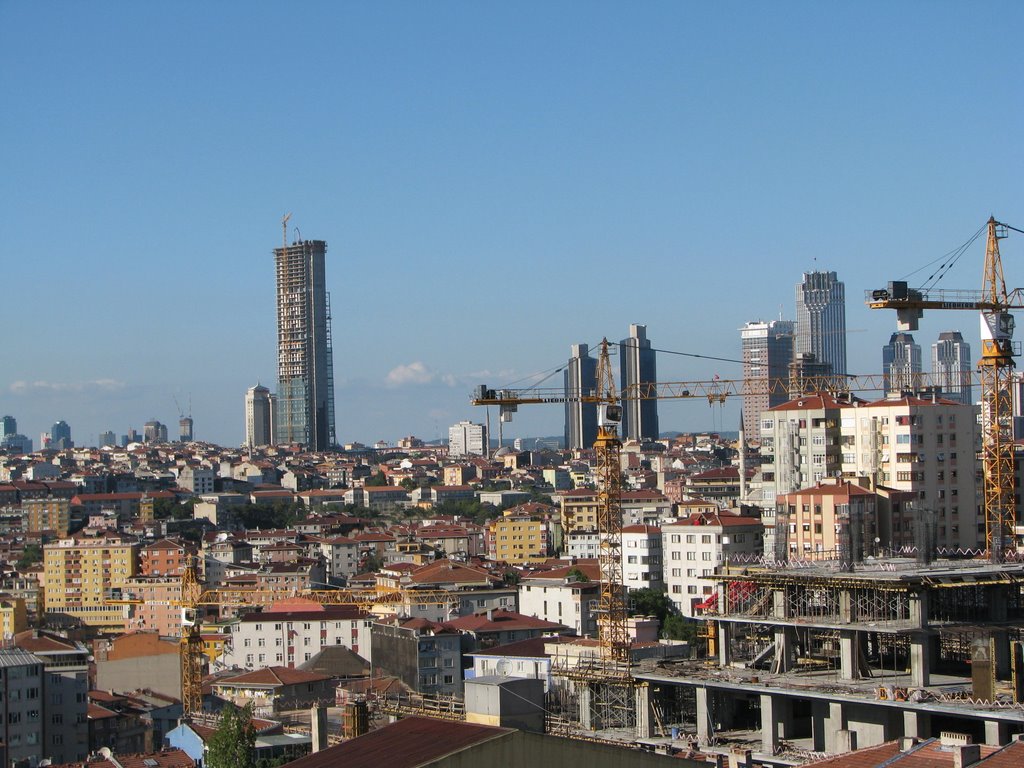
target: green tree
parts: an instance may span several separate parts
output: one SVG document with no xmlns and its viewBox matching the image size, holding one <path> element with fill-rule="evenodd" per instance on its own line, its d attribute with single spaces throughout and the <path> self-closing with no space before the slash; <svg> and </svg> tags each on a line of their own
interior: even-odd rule
<svg viewBox="0 0 1024 768">
<path fill-rule="evenodd" d="M 388 480 L 383 471 L 379 471 L 364 480 L 364 486 L 388 486 Z"/>
<path fill-rule="evenodd" d="M 566 577 L 569 582 L 585 582 L 589 580 L 585 573 L 579 567 L 572 567 L 567 573 Z"/>
<path fill-rule="evenodd" d="M 689 642 L 691 646 L 695 645 L 698 637 L 699 622 L 687 619 L 679 614 L 671 614 L 665 620 L 662 630 L 662 637 L 666 639 L 685 641 Z"/>
<path fill-rule="evenodd" d="M 24 548 L 21 555 L 16 564 L 18 569 L 21 570 L 43 560 L 43 554 L 40 546 L 36 544 L 27 544 Z"/>
<path fill-rule="evenodd" d="M 252 703 L 240 709 L 229 703 L 222 710 L 219 725 L 207 742 L 208 750 L 206 764 L 207 768 L 256 768 L 255 759 L 255 729 L 252 723 Z"/>
<path fill-rule="evenodd" d="M 632 604 L 629 615 L 655 616 L 663 627 L 667 617 L 675 612 L 673 603 L 664 591 L 648 588 L 629 591 L 628 597 Z"/>
</svg>

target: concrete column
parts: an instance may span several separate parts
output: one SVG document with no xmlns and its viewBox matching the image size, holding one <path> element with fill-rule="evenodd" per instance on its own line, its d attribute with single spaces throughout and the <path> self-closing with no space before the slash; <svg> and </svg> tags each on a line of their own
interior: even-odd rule
<svg viewBox="0 0 1024 768">
<path fill-rule="evenodd" d="M 992 720 L 985 721 L 985 743 L 992 746 L 1001 746 L 1007 744 L 1009 740 L 1007 724 L 1003 722 Z"/>
<path fill-rule="evenodd" d="M 725 667 L 731 665 L 731 642 L 733 627 L 731 622 L 718 621 L 717 624 L 719 665 Z"/>
<path fill-rule="evenodd" d="M 840 743 L 838 732 L 846 728 L 846 724 L 844 718 L 843 707 L 840 702 L 828 702 L 828 714 L 824 724 L 825 736 L 825 751 L 830 754 L 835 754 L 845 745 Z"/>
<path fill-rule="evenodd" d="M 640 739 L 652 738 L 653 734 L 651 711 L 651 696 L 649 684 L 644 683 L 636 686 L 635 702 L 636 720 L 636 737 Z"/>
<path fill-rule="evenodd" d="M 910 637 L 910 645 L 911 687 L 926 687 L 930 685 L 930 655 L 931 640 L 929 635 L 922 633 L 916 633 Z"/>
<path fill-rule="evenodd" d="M 583 684 L 578 687 L 580 723 L 584 729 L 589 730 L 593 728 L 592 709 L 592 692 L 589 685 Z"/>
<path fill-rule="evenodd" d="M 775 755 L 779 746 L 779 735 L 777 727 L 776 698 L 769 694 L 760 694 L 762 753 L 766 755 Z"/>
<path fill-rule="evenodd" d="M 840 664 L 841 680 L 859 680 L 861 676 L 859 632 L 855 630 L 840 630 Z"/>
<path fill-rule="evenodd" d="M 772 616 L 777 619 L 783 619 L 788 618 L 788 613 L 786 605 L 785 589 L 773 589 Z"/>
<path fill-rule="evenodd" d="M 845 623 L 850 623 L 856 620 L 853 614 L 853 600 L 849 589 L 840 590 L 839 601 L 840 622 Z"/>
<path fill-rule="evenodd" d="M 909 604 L 910 618 L 912 626 L 923 629 L 928 625 L 928 598 L 926 592 L 922 591 L 920 592 L 911 592 L 909 596 Z"/>
<path fill-rule="evenodd" d="M 776 660 L 772 670 L 779 673 L 791 671 L 792 666 L 792 652 L 790 635 L 786 627 L 777 627 L 774 632 L 776 653 Z"/>
<path fill-rule="evenodd" d="M 711 718 L 712 714 L 711 710 L 710 691 L 705 687 L 700 686 L 695 688 L 696 698 L 696 707 L 697 737 L 699 745 L 706 745 L 710 743 L 712 731 L 711 724 Z"/>
<path fill-rule="evenodd" d="M 910 710 L 903 710 L 903 737 L 915 737 L 921 739 L 930 738 L 930 717 L 929 713 Z"/>
</svg>

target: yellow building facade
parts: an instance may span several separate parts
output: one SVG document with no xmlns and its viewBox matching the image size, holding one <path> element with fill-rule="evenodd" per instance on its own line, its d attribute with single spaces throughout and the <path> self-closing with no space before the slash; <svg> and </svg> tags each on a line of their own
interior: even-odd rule
<svg viewBox="0 0 1024 768">
<path fill-rule="evenodd" d="M 488 544 L 488 555 L 491 559 L 517 565 L 535 561 L 542 561 L 548 557 L 549 549 L 547 524 L 541 519 L 528 515 L 518 514 L 513 511 L 507 511 L 502 518 L 491 521 L 488 526 L 487 540 Z"/>
<path fill-rule="evenodd" d="M 119 534 L 108 534 L 93 538 L 78 536 L 63 539 L 44 546 L 44 610 L 46 614 L 56 614 L 79 618 L 84 624 L 114 631 L 125 631 L 127 621 L 125 606 L 107 602 L 127 591 L 128 580 L 136 575 L 138 567 L 138 543 Z"/>
</svg>

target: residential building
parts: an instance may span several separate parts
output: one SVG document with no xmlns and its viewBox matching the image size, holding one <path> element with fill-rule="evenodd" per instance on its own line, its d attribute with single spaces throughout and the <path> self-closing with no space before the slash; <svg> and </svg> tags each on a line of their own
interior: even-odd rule
<svg viewBox="0 0 1024 768">
<path fill-rule="evenodd" d="M 776 517 L 785 528 L 787 556 L 792 559 L 827 555 L 836 559 L 841 548 L 857 546 L 863 554 L 877 554 L 881 546 L 888 548 L 892 543 L 879 539 L 879 496 L 869 489 L 848 481 L 830 479 L 810 488 L 778 496 L 776 500 Z M 846 542 L 841 541 L 841 531 L 848 526 L 851 534 Z"/>
<path fill-rule="evenodd" d="M 273 400 L 269 389 L 258 384 L 247 390 L 245 398 L 245 418 L 246 430 L 245 445 L 250 448 L 274 444 L 273 419 Z"/>
<path fill-rule="evenodd" d="M 178 486 L 197 495 L 215 493 L 215 488 L 216 473 L 212 468 L 195 466 L 183 466 L 180 471 L 178 477 Z"/>
<path fill-rule="evenodd" d="M 627 590 L 647 589 L 664 590 L 663 540 L 661 527 L 657 525 L 638 524 L 625 526 L 622 530 L 622 567 L 623 579 Z"/>
<path fill-rule="evenodd" d="M 932 346 L 932 372 L 944 398 L 968 405 L 973 404 L 972 376 L 974 363 L 971 357 L 970 345 L 964 340 L 960 331 L 941 331 L 937 341 Z"/>
<path fill-rule="evenodd" d="M 178 637 L 181 633 L 182 610 L 181 605 L 181 575 L 138 575 L 127 580 L 125 590 L 135 602 L 131 605 L 126 630 L 154 631 L 163 637 Z"/>
<path fill-rule="evenodd" d="M 882 348 L 882 372 L 887 381 L 887 391 L 896 394 L 912 391 L 919 388 L 920 375 L 922 371 L 921 348 L 914 340 L 910 333 L 898 332 L 891 335 L 889 343 Z"/>
<path fill-rule="evenodd" d="M 630 396 L 630 387 L 657 382 L 656 361 L 656 353 L 646 335 L 646 325 L 630 324 L 630 336 L 621 341 L 619 346 L 620 364 L 620 395 L 622 395 L 623 415 L 620 433 L 624 440 L 649 441 L 657 440 L 660 436 L 658 418 L 658 400 L 654 398 L 641 398 Z"/>
<path fill-rule="evenodd" d="M 503 516 L 492 521 L 487 526 L 487 551 L 489 559 L 514 565 L 520 565 L 545 559 L 550 555 L 549 536 L 549 522 L 543 518 L 525 511 L 518 511 L 514 509 L 504 511 Z"/>
<path fill-rule="evenodd" d="M 744 381 L 748 383 L 743 396 L 743 427 L 746 435 L 755 438 L 759 433 L 758 426 L 761 412 L 784 402 L 788 399 L 789 367 L 793 359 L 793 344 L 795 329 L 793 321 L 780 319 L 772 321 L 755 321 L 746 323 L 740 330 Z"/>
<path fill-rule="evenodd" d="M 101 638 L 94 641 L 96 688 L 105 691 L 133 691 L 145 688 L 181 700 L 181 673 L 179 641 L 175 638 L 162 637 L 154 630 L 131 632 L 105 639 Z"/>
<path fill-rule="evenodd" d="M 596 531 L 598 515 L 600 506 L 599 495 L 596 490 L 581 488 L 554 494 L 554 499 L 559 506 L 562 532 L 566 539 L 573 531 Z"/>
<path fill-rule="evenodd" d="M 0 650 L 0 738 L 6 758 L 6 765 L 17 765 L 21 763 L 35 765 L 48 754 L 48 746 L 45 741 L 44 729 L 45 697 L 45 675 L 41 659 L 30 653 L 19 648 Z"/>
<path fill-rule="evenodd" d="M 917 495 L 917 508 L 933 511 L 937 516 L 937 542 L 940 547 L 970 549 L 985 543 L 984 520 L 981 510 L 979 450 L 981 431 L 975 406 L 936 397 L 926 399 L 910 396 L 884 399 L 842 411 L 842 443 L 840 457 L 843 478 L 867 477 L 880 486 Z"/>
<path fill-rule="evenodd" d="M 274 440 L 279 443 L 300 444 L 314 451 L 325 451 L 336 443 L 333 380 L 333 353 L 331 341 L 330 297 L 326 290 L 325 269 L 326 242 L 319 240 L 299 240 L 274 250 L 276 267 L 278 347 L 278 387 L 276 395 Z"/>
<path fill-rule="evenodd" d="M 22 509 L 25 531 L 32 532 L 50 531 L 61 537 L 67 536 L 69 532 L 71 519 L 71 502 L 67 499 L 48 497 L 40 499 L 28 499 L 22 502 Z"/>
<path fill-rule="evenodd" d="M 110 599 L 126 590 L 129 580 L 137 574 L 138 542 L 118 533 L 109 531 L 92 538 L 77 534 L 44 546 L 44 575 L 45 581 L 44 610 L 50 620 L 74 619 L 85 625 L 113 631 L 124 631 L 126 618 L 123 606 L 109 603 Z"/>
<path fill-rule="evenodd" d="M 449 428 L 449 457 L 455 457 L 471 455 L 488 456 L 488 436 L 486 426 L 481 424 L 477 424 L 467 421 L 461 421 Z"/>
<path fill-rule="evenodd" d="M 252 704 L 254 711 L 264 716 L 270 716 L 280 711 L 308 708 L 312 705 L 334 699 L 334 682 L 328 675 L 279 666 L 271 666 L 238 675 L 219 679 L 212 684 L 212 690 L 218 696 L 240 707 Z"/>
<path fill-rule="evenodd" d="M 519 613 L 568 626 L 577 635 L 595 636 L 597 632 L 597 606 L 600 593 L 600 575 L 597 563 L 592 561 L 588 563 L 579 562 L 524 577 L 519 586 Z"/>
<path fill-rule="evenodd" d="M 82 643 L 38 630 L 20 632 L 14 639 L 16 647 L 31 654 L 42 663 L 43 670 L 42 743 L 42 753 L 55 765 L 84 760 L 89 750 L 87 721 L 90 651 Z"/>
<path fill-rule="evenodd" d="M 845 288 L 834 271 L 804 272 L 802 282 L 796 286 L 796 339 L 794 347 L 795 356 L 811 352 L 818 361 L 831 366 L 831 375 L 845 375 L 847 371 L 845 304 Z"/>
<path fill-rule="evenodd" d="M 0 638 L 7 641 L 28 628 L 28 622 L 25 598 L 6 595 L 0 595 Z"/>
<path fill-rule="evenodd" d="M 592 448 L 597 436 L 597 408 L 595 403 L 585 403 L 580 400 L 581 396 L 593 395 L 596 391 L 596 380 L 597 362 L 589 353 L 588 344 L 576 344 L 571 346 L 571 354 L 564 372 L 564 384 L 566 400 L 565 407 L 564 446 L 567 450 L 579 450 Z"/>
<path fill-rule="evenodd" d="M 662 527 L 665 581 L 669 597 L 684 616 L 691 617 L 700 613 L 700 604 L 707 603 L 718 587 L 712 579 L 716 569 L 734 555 L 748 556 L 761 554 L 763 544 L 763 527 L 761 519 L 722 513 L 695 515 L 666 524 Z"/>
<path fill-rule="evenodd" d="M 313 601 L 295 598 L 281 601 L 262 612 L 244 614 L 232 628 L 230 644 L 225 647 L 223 659 L 226 664 L 252 669 L 271 666 L 295 667 L 307 661 L 326 647 L 342 645 L 370 661 L 372 644 L 370 638 L 372 617 L 357 606 L 345 605 L 322 605 Z"/>
<path fill-rule="evenodd" d="M 434 694 L 461 695 L 463 691 L 463 680 L 461 662 L 461 638 L 459 633 L 443 624 L 420 618 L 402 620 L 396 618 L 392 623 L 374 622 L 371 632 L 371 643 L 375 674 L 395 676 L 419 694 Z"/>
</svg>

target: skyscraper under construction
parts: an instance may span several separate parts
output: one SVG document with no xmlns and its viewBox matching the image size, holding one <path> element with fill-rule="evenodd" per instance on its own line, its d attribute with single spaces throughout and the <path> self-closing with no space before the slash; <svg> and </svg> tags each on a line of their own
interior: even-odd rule
<svg viewBox="0 0 1024 768">
<path fill-rule="evenodd" d="M 299 443 L 314 451 L 326 450 L 336 443 L 333 380 L 333 358 L 331 336 L 330 298 L 325 285 L 326 241 L 301 239 L 275 249 L 277 293 L 278 349 L 278 385 L 275 416 L 276 422 L 275 440 L 280 443 Z"/>
</svg>

